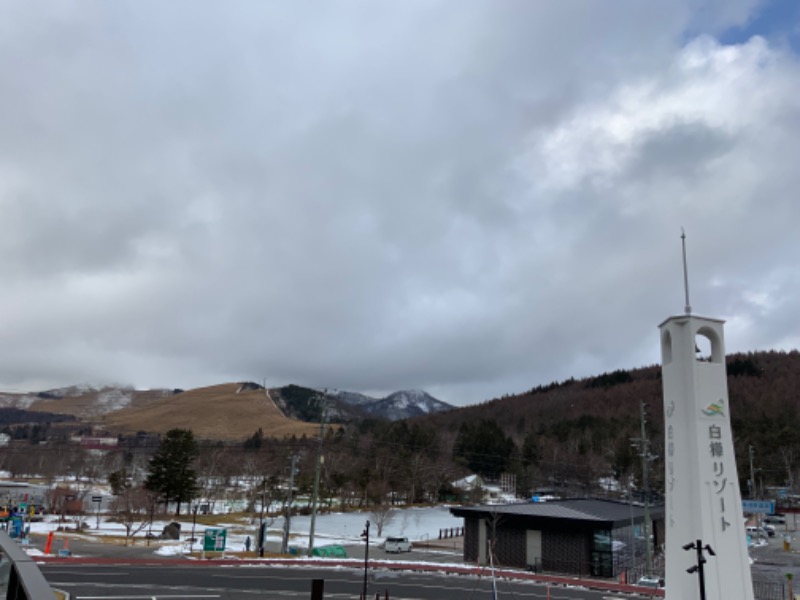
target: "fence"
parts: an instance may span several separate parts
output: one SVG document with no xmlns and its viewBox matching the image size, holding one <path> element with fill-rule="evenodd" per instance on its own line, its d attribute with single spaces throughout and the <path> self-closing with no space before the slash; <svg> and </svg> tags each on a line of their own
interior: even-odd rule
<svg viewBox="0 0 800 600">
<path fill-rule="evenodd" d="M 27 555 L 7 533 L 0 531 L 0 591 L 5 595 L 1 597 L 19 600 L 37 600 L 56 597 L 54 592 L 31 557 Z"/>
<path fill-rule="evenodd" d="M 664 575 L 663 555 L 659 555 L 653 558 L 652 568 L 648 570 L 642 560 L 635 563 L 624 563 L 614 560 L 612 562 L 588 559 L 537 559 L 532 563 L 527 565 L 528 570 L 540 574 L 563 576 L 596 577 L 632 584 L 645 576 L 654 576 L 662 579 Z"/>
<path fill-rule="evenodd" d="M 445 539 L 455 537 L 462 537 L 464 534 L 464 527 L 450 527 L 452 528 L 439 529 L 439 539 Z"/>
<path fill-rule="evenodd" d="M 782 582 L 761 581 L 753 580 L 753 588 L 755 600 L 787 600 L 787 593 L 786 584 Z"/>
</svg>

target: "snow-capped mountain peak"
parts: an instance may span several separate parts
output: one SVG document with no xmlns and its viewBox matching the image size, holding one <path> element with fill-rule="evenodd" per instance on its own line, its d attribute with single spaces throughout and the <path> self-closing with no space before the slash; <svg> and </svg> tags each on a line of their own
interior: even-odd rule
<svg viewBox="0 0 800 600">
<path fill-rule="evenodd" d="M 336 391 L 331 394 L 343 403 L 358 407 L 369 415 L 390 420 L 401 420 L 424 414 L 447 411 L 454 407 L 438 400 L 421 390 L 402 390 L 393 393 L 381 399 L 376 399 L 365 395 L 352 392 Z"/>
</svg>

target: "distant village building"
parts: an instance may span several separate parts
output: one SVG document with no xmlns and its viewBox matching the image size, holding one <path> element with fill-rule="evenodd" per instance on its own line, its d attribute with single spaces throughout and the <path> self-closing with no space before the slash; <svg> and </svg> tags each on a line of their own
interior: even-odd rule
<svg viewBox="0 0 800 600">
<path fill-rule="evenodd" d="M 452 482 L 451 485 L 461 498 L 462 501 L 484 502 L 492 504 L 513 502 L 519 499 L 515 495 L 516 484 L 516 479 L 514 475 L 502 476 L 499 483 L 492 483 L 488 482 L 479 475 L 474 474 Z"/>
<path fill-rule="evenodd" d="M 48 490 L 47 486 L 25 482 L 6 480 L 0 480 L 0 506 L 4 506 L 17 505 L 21 502 L 32 504 L 40 505 L 44 503 L 44 498 Z"/>
<path fill-rule="evenodd" d="M 482 490 L 485 486 L 485 482 L 479 475 L 473 474 L 452 482 L 451 484 L 454 489 L 464 492 L 472 492 L 476 490 Z"/>
<path fill-rule="evenodd" d="M 109 450 L 118 446 L 119 442 L 117 437 L 80 436 L 72 436 L 70 439 L 71 442 L 80 444 L 80 446 L 88 449 Z"/>
</svg>

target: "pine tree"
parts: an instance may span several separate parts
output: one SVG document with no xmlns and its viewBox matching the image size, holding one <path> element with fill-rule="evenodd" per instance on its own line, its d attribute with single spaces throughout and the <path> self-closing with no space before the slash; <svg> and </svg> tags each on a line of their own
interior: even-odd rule
<svg viewBox="0 0 800 600">
<path fill-rule="evenodd" d="M 508 469 L 511 462 L 512 456 L 516 449 L 514 442 L 499 426 L 494 419 L 484 419 L 472 424 L 463 421 L 454 444 L 453 455 L 455 459 L 468 467 L 472 471 L 487 478 L 495 478 Z"/>
<path fill-rule="evenodd" d="M 199 452 L 197 443 L 191 431 L 177 428 L 167 432 L 162 440 L 158 449 L 149 462 L 149 473 L 144 485 L 147 489 L 160 494 L 162 501 L 167 505 L 172 501 L 177 503 L 176 515 L 180 514 L 181 503 L 191 501 L 197 490 L 197 475 L 192 465 Z"/>
</svg>

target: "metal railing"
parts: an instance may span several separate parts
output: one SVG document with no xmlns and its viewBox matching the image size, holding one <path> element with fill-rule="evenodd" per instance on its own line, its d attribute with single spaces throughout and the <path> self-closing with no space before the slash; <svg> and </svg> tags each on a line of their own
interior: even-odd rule
<svg viewBox="0 0 800 600">
<path fill-rule="evenodd" d="M 760 581 L 754 579 L 753 582 L 754 598 L 757 600 L 783 600 L 788 597 L 785 585 L 783 582 Z"/>
<path fill-rule="evenodd" d="M 56 597 L 54 591 L 45 579 L 38 567 L 32 558 L 25 553 L 7 533 L 0 531 L 0 592 L 3 598 L 17 600 L 40 600 Z"/>
</svg>

